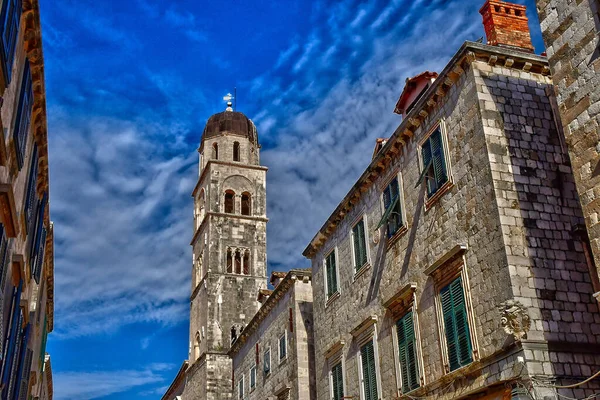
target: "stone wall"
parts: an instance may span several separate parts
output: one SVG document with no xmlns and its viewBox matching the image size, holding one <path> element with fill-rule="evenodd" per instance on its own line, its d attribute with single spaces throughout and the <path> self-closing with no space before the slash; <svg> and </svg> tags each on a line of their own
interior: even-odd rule
<svg viewBox="0 0 600 400">
<path fill-rule="evenodd" d="M 443 100 L 430 110 L 400 153 L 370 186 L 313 257 L 316 373 L 318 399 L 329 398 L 328 364 L 325 354 L 335 343 L 344 342 L 342 356 L 345 362 L 345 395 L 359 398 L 361 392 L 358 371 L 359 344 L 350 332 L 372 316 L 377 318 L 374 329 L 379 356 L 378 371 L 383 399 L 399 395 L 400 387 L 394 340 L 396 316 L 383 306 L 411 282 L 416 284 L 414 310 L 419 319 L 423 387 L 411 394 L 417 396 L 435 395 L 453 399 L 503 381 L 526 380 L 535 375 L 540 381 L 558 374 L 559 353 L 551 350 L 572 347 L 573 364 L 586 358 L 576 352 L 586 348 L 576 343 L 589 343 L 588 352 L 597 348 L 597 333 L 594 323 L 584 327 L 583 318 L 592 323 L 598 316 L 582 247 L 570 233 L 581 217 L 572 179 L 554 122 L 551 105 L 545 91 L 551 83 L 548 77 L 514 68 L 493 66 L 498 59 L 497 54 L 490 64 L 475 60 L 447 92 Z M 455 372 L 445 372 L 436 303 L 439 287 L 435 277 L 424 272 L 462 245 L 466 250 L 459 257 L 467 282 L 467 303 L 470 310 L 475 362 Z M 440 119 L 445 127 L 451 185 L 442 196 L 433 201 L 426 199 L 424 184 L 414 187 L 421 172 L 418 156 L 421 142 Z M 398 176 L 403 194 L 403 210 L 406 229 L 388 242 L 384 232 L 375 230 L 383 211 L 381 193 L 392 176 Z M 508 300 L 520 300 L 533 320 L 527 338 L 519 345 L 502 329 L 499 307 Z M 362 216 L 366 219 L 369 265 L 358 274 L 354 273 L 351 237 L 352 225 Z M 336 250 L 341 296 L 328 302 L 325 295 L 323 269 L 325 255 Z M 563 370 L 567 377 L 576 379 L 580 376 L 572 370 Z M 509 66 L 519 57 L 519 52 L 511 52 Z M 598 357 L 588 353 L 588 361 L 599 362 Z M 534 346 L 539 353 L 529 352 Z"/>
<path fill-rule="evenodd" d="M 599 144 L 600 126 L 600 22 L 599 18 L 600 6 L 598 0 L 537 0 L 536 4 L 541 23 L 542 31 L 557 96 L 558 106 L 577 188 L 584 213 L 593 255 L 596 266 L 600 265 L 600 148 Z M 596 283 L 595 291 L 600 291 L 600 285 Z"/>
</svg>

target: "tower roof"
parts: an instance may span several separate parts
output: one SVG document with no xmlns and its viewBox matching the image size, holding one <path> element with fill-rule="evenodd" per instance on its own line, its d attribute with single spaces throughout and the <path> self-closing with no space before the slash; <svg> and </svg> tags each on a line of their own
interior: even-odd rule
<svg viewBox="0 0 600 400">
<path fill-rule="evenodd" d="M 241 112 L 233 111 L 224 111 L 213 115 L 209 118 L 203 132 L 201 141 L 203 142 L 207 139 L 224 135 L 232 135 L 246 138 L 256 145 L 258 144 L 256 127 L 252 121 Z"/>
</svg>

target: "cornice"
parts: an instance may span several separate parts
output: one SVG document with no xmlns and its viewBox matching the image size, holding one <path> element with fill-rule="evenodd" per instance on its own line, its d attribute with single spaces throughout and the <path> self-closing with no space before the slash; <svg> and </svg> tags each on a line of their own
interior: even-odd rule
<svg viewBox="0 0 600 400">
<path fill-rule="evenodd" d="M 312 278 L 312 273 L 311 269 L 291 269 L 273 291 L 266 301 L 262 305 L 258 311 L 242 332 L 235 342 L 231 346 L 231 347 L 227 354 L 232 357 L 236 354 L 247 341 L 250 336 L 256 331 L 262 322 L 276 306 L 279 301 L 296 282 L 298 280 L 308 283 Z"/>
<path fill-rule="evenodd" d="M 312 258 L 335 230 L 338 225 L 360 200 L 364 193 L 368 191 L 381 174 L 388 169 L 393 159 L 397 157 L 411 139 L 426 117 L 442 105 L 448 92 L 473 62 L 479 61 L 492 65 L 501 64 L 506 68 L 542 74 L 546 76 L 550 74 L 548 63 L 545 57 L 517 50 L 467 41 L 459 49 L 433 83 L 424 93 L 406 116 L 381 150 L 375 157 L 361 176 L 310 242 L 303 252 L 304 257 Z"/>
</svg>

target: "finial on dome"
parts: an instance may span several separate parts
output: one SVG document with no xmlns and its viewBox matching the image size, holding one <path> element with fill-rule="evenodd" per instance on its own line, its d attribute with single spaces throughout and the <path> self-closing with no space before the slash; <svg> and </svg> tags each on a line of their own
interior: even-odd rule
<svg viewBox="0 0 600 400">
<path fill-rule="evenodd" d="M 227 95 L 223 97 L 223 100 L 226 101 L 227 106 L 226 111 L 233 111 L 232 105 L 233 105 L 232 101 L 230 100 L 234 99 L 234 97 L 231 93 L 227 93 Z"/>
</svg>

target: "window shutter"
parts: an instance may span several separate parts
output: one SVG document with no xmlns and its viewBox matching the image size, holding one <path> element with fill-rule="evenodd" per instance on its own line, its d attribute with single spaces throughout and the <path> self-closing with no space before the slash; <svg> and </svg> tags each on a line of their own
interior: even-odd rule
<svg viewBox="0 0 600 400">
<path fill-rule="evenodd" d="M 27 400 L 28 396 L 29 385 L 29 381 L 31 370 L 32 357 L 33 353 L 30 349 L 26 349 L 24 360 L 24 366 L 21 375 L 21 380 L 19 390 L 19 395 L 18 400 Z"/>
<path fill-rule="evenodd" d="M 443 143 L 441 135 L 441 131 L 439 127 L 433 132 L 430 138 L 433 163 L 435 178 L 436 190 L 444 184 L 447 180 L 446 166 L 444 158 Z"/>
<path fill-rule="evenodd" d="M 327 270 L 326 272 L 327 280 L 328 298 L 334 294 L 338 291 L 337 284 L 336 262 L 335 255 L 335 249 L 328 255 L 326 263 Z"/>
<path fill-rule="evenodd" d="M 440 291 L 442 307 L 446 340 L 448 355 L 449 367 L 451 371 L 459 367 L 456 345 L 456 329 L 454 321 L 454 311 L 450 288 L 450 284 Z"/>
<path fill-rule="evenodd" d="M 5 279 L 7 273 L 8 255 L 8 241 L 4 227 L 0 222 L 0 237 L 1 235 L 0 242 L 0 292 L 4 290 Z"/>
<path fill-rule="evenodd" d="M 42 236 L 42 232 L 44 224 L 44 218 L 47 201 L 47 193 L 45 193 L 39 205 L 38 210 L 36 224 L 35 236 L 31 236 L 35 238 L 31 245 L 29 258 L 30 262 L 30 266 L 32 275 L 34 275 L 34 265 L 35 259 L 39 252 Z"/>
<path fill-rule="evenodd" d="M 356 232 L 354 236 L 355 238 L 355 248 L 358 247 L 358 251 L 356 251 L 357 259 L 357 263 L 356 268 L 358 269 L 364 265 L 367 261 L 366 250 L 365 235 L 364 224 L 364 220 L 362 219 L 355 225 Z"/>
<path fill-rule="evenodd" d="M 34 278 L 37 284 L 39 284 L 41 276 L 41 272 L 45 255 L 45 250 L 47 231 L 43 227 L 39 247 L 35 261 L 35 267 Z"/>
<path fill-rule="evenodd" d="M 20 0 L 6 0 L 2 7 L 1 22 L 3 23 L 2 30 L 2 49 L 4 76 L 7 87 L 11 80 L 11 75 L 19 27 L 22 8 Z"/>
<path fill-rule="evenodd" d="M 374 345 L 372 340 L 361 348 L 361 355 L 363 371 L 363 381 L 365 397 L 365 400 L 377 400 L 378 398 L 376 379 L 376 372 L 374 352 Z"/>
<path fill-rule="evenodd" d="M 459 364 L 462 366 L 469 364 L 472 360 L 472 349 L 470 337 L 470 333 L 468 324 L 464 294 L 461 280 L 458 279 L 451 283 L 451 287 L 455 316 L 455 322 L 457 338 L 456 337 L 458 350 L 457 352 Z"/>
<path fill-rule="evenodd" d="M 397 322 L 398 342 L 402 381 L 402 391 L 405 393 L 418 387 L 419 383 L 417 367 L 416 350 L 414 324 L 412 311 L 410 311 L 402 318 Z"/>
<path fill-rule="evenodd" d="M 31 229 L 30 225 L 33 218 L 35 202 L 36 198 L 36 188 L 38 172 L 38 164 L 37 145 L 34 145 L 31 160 L 30 170 L 27 187 L 26 200 L 25 205 L 26 210 L 25 212 L 27 230 Z"/>
<path fill-rule="evenodd" d="M 28 59 L 26 57 L 21 88 L 20 97 L 13 134 L 13 138 L 16 149 L 17 160 L 19 171 L 22 167 L 24 162 L 24 157 L 26 145 L 26 141 L 29 129 L 33 102 L 33 97 L 31 77 L 31 73 Z"/>
<path fill-rule="evenodd" d="M 8 391 L 3 391 L 2 395 L 4 400 L 15 399 L 14 393 L 19 391 L 15 387 L 18 383 L 18 372 L 21 350 L 22 345 L 23 341 L 23 327 L 24 317 L 22 311 L 20 311 L 17 326 L 14 343 L 14 346 L 11 353 L 8 355 L 11 360 L 11 365 L 9 371 L 8 387 Z"/>
<path fill-rule="evenodd" d="M 22 279 L 18 286 L 13 289 L 13 294 L 11 302 L 11 313 L 4 346 L 3 357 L 4 362 L 2 372 L 2 386 L 6 388 L 9 384 L 10 374 L 12 367 L 13 356 L 15 352 L 15 347 L 17 343 L 17 338 L 20 327 L 19 326 L 19 320 L 21 316 L 20 307 L 20 300 L 22 288 Z M 3 400 L 6 398 L 6 392 L 3 392 Z"/>
<path fill-rule="evenodd" d="M 339 363 L 334 366 L 332 370 L 333 400 L 342 400 L 344 395 L 343 390 L 343 374 L 342 365 L 343 364 Z"/>
</svg>

